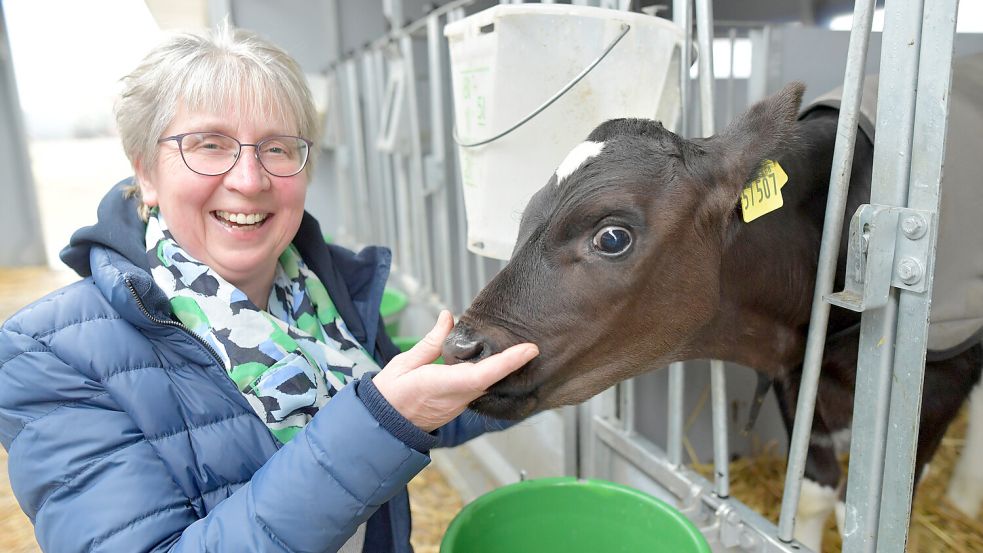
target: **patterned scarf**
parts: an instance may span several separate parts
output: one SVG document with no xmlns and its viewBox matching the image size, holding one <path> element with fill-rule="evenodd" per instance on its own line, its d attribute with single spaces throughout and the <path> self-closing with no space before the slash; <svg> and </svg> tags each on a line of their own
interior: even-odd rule
<svg viewBox="0 0 983 553">
<path fill-rule="evenodd" d="M 178 320 L 207 342 L 222 358 L 227 372 L 251 406 L 281 443 L 287 443 L 339 389 L 365 373 L 379 370 L 379 366 L 350 333 L 320 280 L 305 264 L 294 246 L 290 245 L 280 256 L 267 309 L 262 311 L 239 290 L 206 265 L 194 259 L 176 243 L 160 212 L 153 210 L 145 233 L 152 278 L 164 291 Z"/>
</svg>

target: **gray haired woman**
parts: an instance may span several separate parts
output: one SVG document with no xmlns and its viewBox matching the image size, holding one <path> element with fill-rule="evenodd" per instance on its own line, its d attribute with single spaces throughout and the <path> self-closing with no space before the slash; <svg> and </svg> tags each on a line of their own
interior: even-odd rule
<svg viewBox="0 0 983 553">
<path fill-rule="evenodd" d="M 410 519 L 405 484 L 428 463 L 431 447 L 455 445 L 498 425 L 471 413 L 461 416 L 469 402 L 539 353 L 533 344 L 522 344 L 473 365 L 433 365 L 453 321 L 444 311 L 425 340 L 401 355 L 385 333 L 378 311 L 391 257 L 385 248 L 367 248 L 357 254 L 324 242 L 317 222 L 303 210 L 318 122 L 300 68 L 284 51 L 253 34 L 223 25 L 207 36 L 178 35 L 152 51 L 127 78 L 116 112 L 121 140 L 136 175 L 114 186 L 100 204 L 97 224 L 78 230 L 61 256 L 83 279 L 38 301 L 7 320 L 0 333 L 0 438 L 8 453 L 11 484 L 45 551 L 324 551 L 409 552 Z"/>
</svg>

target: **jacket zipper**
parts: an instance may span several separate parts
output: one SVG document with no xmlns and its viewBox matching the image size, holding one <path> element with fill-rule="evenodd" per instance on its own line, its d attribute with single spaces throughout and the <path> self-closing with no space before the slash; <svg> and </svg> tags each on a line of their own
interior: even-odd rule
<svg viewBox="0 0 983 553">
<path fill-rule="evenodd" d="M 151 314 L 136 291 L 134 287 L 128 278 L 124 277 L 124 281 L 127 287 L 143 314 L 151 321 L 157 324 L 176 328 L 182 330 L 197 341 L 213 358 L 224 373 L 225 367 L 224 362 L 216 351 L 199 335 L 183 324 L 176 321 L 161 319 Z M 269 435 L 275 447 L 279 450 L 282 446 L 279 441 L 275 439 L 271 433 Z M 233 381 L 229 378 L 228 382 L 233 385 L 234 389 L 239 392 Z M 246 407 L 250 407 L 247 402 Z"/>
<path fill-rule="evenodd" d="M 141 311 L 149 320 L 157 324 L 177 328 L 182 330 L 195 339 L 199 344 L 203 346 L 206 350 L 216 361 L 220 367 L 224 368 L 224 363 L 218 353 L 200 336 L 182 323 L 170 320 L 161 319 L 152 315 L 146 307 L 132 284 L 128 278 L 124 278 L 126 285 Z"/>
</svg>

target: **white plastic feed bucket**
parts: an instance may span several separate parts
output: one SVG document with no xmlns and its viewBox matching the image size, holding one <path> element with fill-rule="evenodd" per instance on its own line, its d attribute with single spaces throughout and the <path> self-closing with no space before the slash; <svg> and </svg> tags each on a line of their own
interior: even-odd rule
<svg viewBox="0 0 983 553">
<path fill-rule="evenodd" d="M 551 4 L 498 5 L 446 26 L 444 32 L 449 41 L 454 100 L 455 121 L 468 229 L 468 249 L 477 254 L 505 260 L 512 254 L 522 211 L 532 195 L 548 181 L 564 157 L 604 120 L 621 117 L 654 118 L 674 130 L 679 110 L 679 59 L 684 37 L 682 30 L 667 20 L 642 14 L 582 6 Z M 510 133 L 486 144 L 470 147 L 460 146 L 486 140 L 514 126 L 547 102 L 597 60 L 596 66 L 550 105 Z"/>
</svg>

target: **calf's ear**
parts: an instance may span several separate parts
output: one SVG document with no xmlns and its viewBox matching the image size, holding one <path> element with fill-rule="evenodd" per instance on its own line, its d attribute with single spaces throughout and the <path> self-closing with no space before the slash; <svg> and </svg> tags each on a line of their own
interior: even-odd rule
<svg viewBox="0 0 983 553">
<path fill-rule="evenodd" d="M 737 201 L 743 187 L 755 177 L 763 161 L 777 158 L 792 145 L 796 139 L 795 127 L 805 85 L 797 81 L 788 84 L 781 91 L 755 104 L 737 118 L 720 133 L 706 140 L 704 146 L 713 159 L 712 179 L 719 194 L 713 194 L 730 210 Z"/>
</svg>

